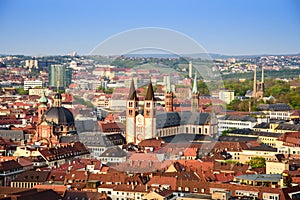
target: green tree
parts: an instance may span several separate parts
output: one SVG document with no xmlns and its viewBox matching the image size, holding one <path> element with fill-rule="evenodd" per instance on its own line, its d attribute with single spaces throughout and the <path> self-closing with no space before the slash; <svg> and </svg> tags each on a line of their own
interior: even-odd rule
<svg viewBox="0 0 300 200">
<path fill-rule="evenodd" d="M 260 168 L 265 167 L 265 165 L 266 161 L 264 157 L 252 157 L 252 159 L 247 163 L 253 168 Z"/>
<path fill-rule="evenodd" d="M 30 93 L 27 91 L 23 89 L 25 88 L 17 88 L 16 91 L 18 94 L 23 95 L 27 95 Z"/>
<path fill-rule="evenodd" d="M 100 86 L 97 88 L 97 91 L 101 91 L 101 90 L 106 94 L 112 94 L 114 90 L 115 89 L 111 88 L 105 89 L 104 87 Z"/>
</svg>

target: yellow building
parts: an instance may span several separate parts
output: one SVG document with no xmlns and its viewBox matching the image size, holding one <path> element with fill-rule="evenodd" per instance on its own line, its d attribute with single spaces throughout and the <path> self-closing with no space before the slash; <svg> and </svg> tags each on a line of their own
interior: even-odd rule
<svg viewBox="0 0 300 200">
<path fill-rule="evenodd" d="M 281 173 L 285 170 L 288 170 L 289 169 L 289 165 L 288 161 L 279 162 L 273 161 L 267 161 L 266 164 L 266 174 L 283 174 Z"/>
<path fill-rule="evenodd" d="M 277 149 L 275 148 L 270 147 L 266 145 L 260 145 L 262 146 L 258 146 L 252 147 L 248 149 L 243 149 L 239 156 L 240 157 L 239 162 L 243 163 L 247 163 L 248 162 L 254 157 L 263 157 L 267 160 L 265 161 L 276 161 L 277 159 L 275 155 L 277 154 Z"/>
</svg>

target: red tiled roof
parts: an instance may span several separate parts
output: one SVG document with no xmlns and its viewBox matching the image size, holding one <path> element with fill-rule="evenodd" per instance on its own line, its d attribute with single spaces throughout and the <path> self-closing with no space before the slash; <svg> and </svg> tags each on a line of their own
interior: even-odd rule
<svg viewBox="0 0 300 200">
<path fill-rule="evenodd" d="M 177 178 L 175 177 L 159 176 L 153 176 L 147 184 L 150 186 L 158 184 L 156 185 L 169 185 L 172 190 L 176 190 L 176 188 Z"/>
</svg>

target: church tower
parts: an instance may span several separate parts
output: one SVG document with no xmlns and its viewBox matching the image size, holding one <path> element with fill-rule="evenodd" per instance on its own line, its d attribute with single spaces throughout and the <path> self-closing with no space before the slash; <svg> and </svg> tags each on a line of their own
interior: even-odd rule
<svg viewBox="0 0 300 200">
<path fill-rule="evenodd" d="M 156 107 L 154 93 L 152 84 L 151 80 L 150 80 L 145 98 L 144 105 L 144 124 L 145 128 L 144 133 L 144 139 L 150 139 L 155 137 L 156 135 Z"/>
<path fill-rule="evenodd" d="M 257 96 L 257 92 L 256 94 L 257 90 L 257 79 L 256 66 L 254 66 L 254 74 L 253 89 L 253 98 L 256 98 Z"/>
<path fill-rule="evenodd" d="M 255 65 L 254 71 L 254 75 L 253 92 L 253 98 L 258 99 L 262 99 L 264 96 L 264 67 L 262 67 L 262 71 L 261 74 L 262 72 L 261 82 L 257 82 L 257 76 L 256 67 Z"/>
<path fill-rule="evenodd" d="M 199 110 L 199 93 L 197 87 L 197 74 L 195 74 L 195 76 L 193 86 L 192 92 L 191 107 L 191 112 L 198 112 Z"/>
<path fill-rule="evenodd" d="M 45 94 L 44 91 L 40 99 L 39 100 L 40 106 L 39 104 L 38 111 L 38 123 L 41 123 L 42 116 L 48 108 L 47 107 L 48 99 L 47 99 Z"/>
<path fill-rule="evenodd" d="M 170 76 L 167 78 L 167 82 L 165 96 L 165 112 L 173 112 L 173 93 L 171 89 Z"/>
<path fill-rule="evenodd" d="M 136 118 L 138 106 L 138 99 L 137 97 L 133 79 L 132 80 L 126 106 L 126 142 L 129 143 L 135 143 L 136 141 L 136 134 L 135 136 L 136 130 Z"/>
<path fill-rule="evenodd" d="M 59 93 L 56 93 L 54 97 L 54 100 L 53 107 L 61 107 L 62 97 L 63 96 Z"/>
</svg>

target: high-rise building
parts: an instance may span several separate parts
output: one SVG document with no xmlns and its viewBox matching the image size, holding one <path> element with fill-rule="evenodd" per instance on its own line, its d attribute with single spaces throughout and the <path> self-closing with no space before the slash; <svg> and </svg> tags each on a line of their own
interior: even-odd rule
<svg viewBox="0 0 300 200">
<path fill-rule="evenodd" d="M 234 94 L 234 90 L 220 90 L 219 93 L 219 99 L 223 101 L 228 104 L 230 104 L 231 101 L 234 100 L 235 96 Z"/>
<path fill-rule="evenodd" d="M 38 60 L 25 60 L 25 66 L 29 68 L 30 69 L 34 68 L 38 69 Z"/>
<path fill-rule="evenodd" d="M 50 74 L 49 72 L 50 77 L 49 80 L 49 84 L 51 87 L 60 88 L 64 88 L 70 85 L 71 84 L 72 76 L 72 69 L 70 68 L 66 68 L 66 66 L 65 65 L 57 64 L 52 64 L 50 68 Z"/>
</svg>

